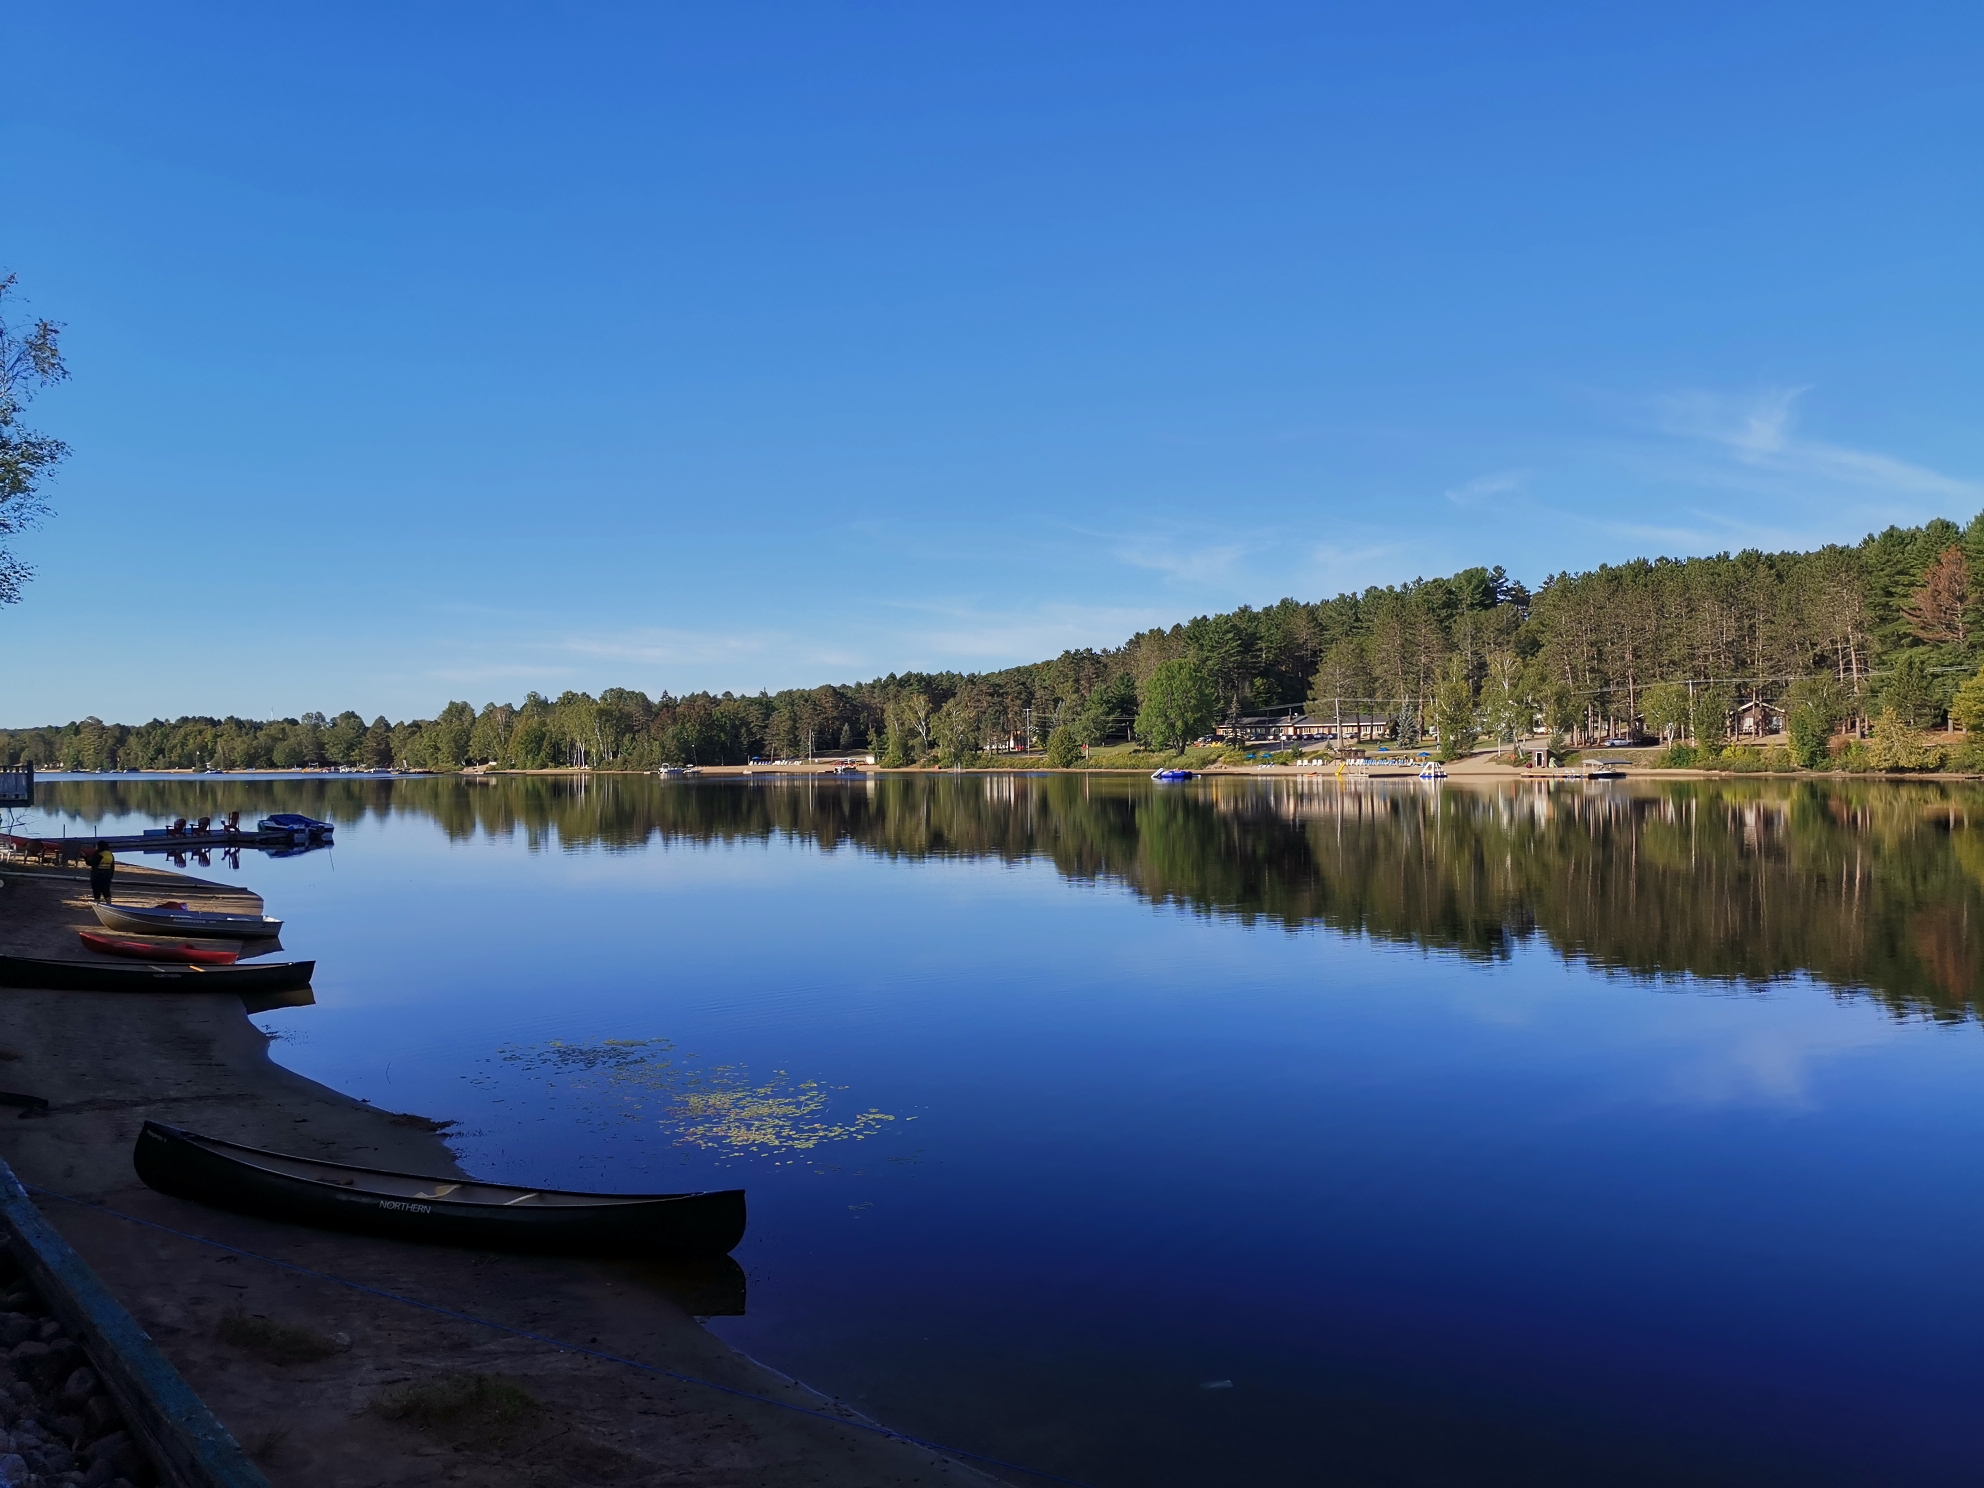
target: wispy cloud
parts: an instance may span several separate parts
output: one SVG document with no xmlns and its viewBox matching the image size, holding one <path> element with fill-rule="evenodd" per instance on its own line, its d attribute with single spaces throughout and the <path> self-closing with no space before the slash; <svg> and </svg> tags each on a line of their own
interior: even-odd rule
<svg viewBox="0 0 1984 1488">
<path fill-rule="evenodd" d="M 1132 566 L 1163 573 L 1176 580 L 1200 585 L 1230 582 L 1240 561 L 1249 551 L 1249 544 L 1242 542 L 1207 544 L 1159 539 L 1126 543 L 1115 550 L 1117 560 Z"/>
<path fill-rule="evenodd" d="M 1798 402 L 1810 387 L 1769 388 L 1743 397 L 1697 391 L 1669 395 L 1659 401 L 1659 423 L 1664 432 L 1723 451 L 1738 465 L 1774 476 L 1789 477 L 1837 490 L 1843 488 L 1882 496 L 1974 500 L 1984 498 L 1984 483 L 1955 476 L 1884 453 L 1805 437 L 1798 431 Z"/>
<path fill-rule="evenodd" d="M 1531 473 L 1525 469 L 1506 471 L 1484 475 L 1445 490 L 1443 494 L 1448 501 L 1459 506 L 1470 506 L 1490 497 L 1517 491 L 1523 488 Z"/>
</svg>

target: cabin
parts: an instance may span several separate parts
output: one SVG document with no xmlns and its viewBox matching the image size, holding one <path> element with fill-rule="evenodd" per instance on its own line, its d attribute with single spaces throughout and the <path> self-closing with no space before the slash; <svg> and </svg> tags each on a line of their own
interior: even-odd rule
<svg viewBox="0 0 1984 1488">
<path fill-rule="evenodd" d="M 1782 734 L 1784 729 L 1785 713 L 1783 708 L 1758 700 L 1752 700 L 1737 707 L 1729 717 L 1729 733 L 1732 738 L 1754 738 Z"/>
</svg>

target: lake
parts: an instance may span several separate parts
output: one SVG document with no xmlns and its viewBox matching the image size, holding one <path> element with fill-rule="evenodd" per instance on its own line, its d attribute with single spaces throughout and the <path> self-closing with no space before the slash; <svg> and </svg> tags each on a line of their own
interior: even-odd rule
<svg viewBox="0 0 1984 1488">
<path fill-rule="evenodd" d="M 1097 1485 L 1972 1483 L 1980 1453 L 1975 1363 L 1984 1327 L 1984 1036 L 1984 790 L 1950 785 L 1755 782 L 1501 787 L 1230 778 L 1162 788 L 1142 779 L 992 775 L 667 782 L 641 777 L 43 779 L 29 823 L 72 834 L 227 811 L 298 810 L 337 822 L 336 850 L 211 870 L 262 890 L 292 952 L 319 958 L 315 1005 L 257 1015 L 282 1063 L 359 1098 L 461 1123 L 449 1137 L 469 1171 L 533 1186 L 750 1189 L 747 1304 L 710 1325 L 741 1348 L 899 1428 Z"/>
</svg>

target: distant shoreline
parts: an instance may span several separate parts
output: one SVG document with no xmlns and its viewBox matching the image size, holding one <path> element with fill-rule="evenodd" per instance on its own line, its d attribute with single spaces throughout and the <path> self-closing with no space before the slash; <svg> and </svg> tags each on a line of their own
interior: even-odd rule
<svg viewBox="0 0 1984 1488">
<path fill-rule="evenodd" d="M 418 779 L 486 779 L 496 777 L 625 778 L 656 777 L 657 770 L 569 767 L 467 769 L 456 771 L 352 771 L 243 769 L 239 770 L 50 771 L 36 773 L 39 781 L 254 779 L 274 780 L 387 781 Z M 1790 781 L 1980 782 L 1984 774 L 1959 772 L 1795 771 L 1652 768 L 1624 762 L 1625 778 L 1633 780 L 1717 780 L 1758 779 Z M 1150 771 L 1142 766 L 1104 765 L 1058 768 L 1042 763 L 973 766 L 964 768 L 853 766 L 862 777 L 1037 775 L 1148 777 Z M 1402 760 L 1394 768 L 1340 778 L 1334 766 L 1214 765 L 1189 767 L 1193 776 L 1283 779 L 1403 779 L 1415 776 Z M 1446 780 L 1465 785 L 1493 782 L 1585 783 L 1573 777 L 1521 767 L 1464 761 L 1448 763 Z M 835 774 L 839 761 L 808 764 L 692 766 L 699 778 L 750 779 L 770 776 L 850 778 Z"/>
</svg>

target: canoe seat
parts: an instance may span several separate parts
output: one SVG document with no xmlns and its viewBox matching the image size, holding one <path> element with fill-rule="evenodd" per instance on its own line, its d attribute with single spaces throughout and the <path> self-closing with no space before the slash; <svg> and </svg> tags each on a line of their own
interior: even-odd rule
<svg viewBox="0 0 1984 1488">
<path fill-rule="evenodd" d="M 434 1192 L 417 1192 L 412 1196 L 419 1199 L 428 1199 L 443 1198 L 456 1191 L 462 1185 L 458 1184 L 443 1184 L 437 1186 Z"/>
</svg>

